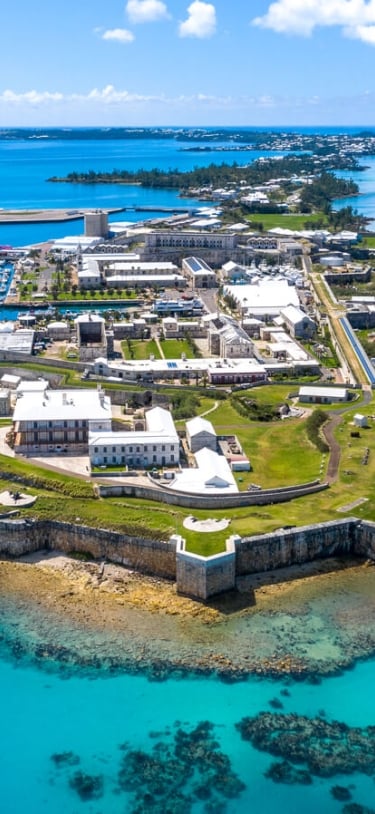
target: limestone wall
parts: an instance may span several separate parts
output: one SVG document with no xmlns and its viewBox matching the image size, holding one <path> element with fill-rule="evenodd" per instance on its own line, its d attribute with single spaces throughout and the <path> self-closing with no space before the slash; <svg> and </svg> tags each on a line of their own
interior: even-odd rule
<svg viewBox="0 0 375 814">
<path fill-rule="evenodd" d="M 375 523 L 368 521 L 362 521 L 357 527 L 354 548 L 354 553 L 359 556 L 368 559 L 375 560 Z"/>
<path fill-rule="evenodd" d="M 360 521 L 355 518 L 347 518 L 342 520 L 302 527 L 291 530 L 282 530 L 267 534 L 242 539 L 236 546 L 236 575 L 242 575 L 271 570 L 309 562 L 316 559 L 345 554 L 354 553 Z"/>
<path fill-rule="evenodd" d="M 101 529 L 97 529 L 56 521 L 28 521 L 17 520 L 12 522 L 0 520 L 0 554 L 16 557 L 28 553 L 44 549 L 49 550 L 57 549 L 68 554 L 73 552 L 89 554 L 95 559 L 106 559 L 139 571 L 175 580 L 176 572 L 176 543 L 143 539 Z"/>
<path fill-rule="evenodd" d="M 141 572 L 175 580 L 179 592 L 204 600 L 216 594 L 234 588 L 237 576 L 272 570 L 313 561 L 317 559 L 348 554 L 375 561 L 375 523 L 359 520 L 353 517 L 294 529 L 283 530 L 247 538 L 232 537 L 227 540 L 226 552 L 206 558 L 185 551 L 184 540 L 175 536 L 168 542 L 140 538 L 115 532 L 56 521 L 0 520 L 0 556 L 17 557 L 40 550 L 59 550 L 68 554 L 73 552 L 87 554 L 96 559 L 106 559 Z"/>
<path fill-rule="evenodd" d="M 234 589 L 236 577 L 236 560 L 234 539 L 230 538 L 227 542 L 227 549 L 225 553 L 208 557 L 202 557 L 185 551 L 183 539 L 178 538 L 176 553 L 176 586 L 178 592 L 199 599 L 205 600 L 212 596 L 222 592 Z"/>
<path fill-rule="evenodd" d="M 315 481 L 310 483 L 286 487 L 248 492 L 234 493 L 226 495 L 211 495 L 203 496 L 180 492 L 176 492 L 171 489 L 158 486 L 150 481 L 150 487 L 133 484 L 113 484 L 109 485 L 101 483 L 96 484 L 98 492 L 101 497 L 118 497 L 125 496 L 151 500 L 190 508 L 216 509 L 237 508 L 242 506 L 261 505 L 284 502 L 329 488 L 328 484 Z"/>
</svg>

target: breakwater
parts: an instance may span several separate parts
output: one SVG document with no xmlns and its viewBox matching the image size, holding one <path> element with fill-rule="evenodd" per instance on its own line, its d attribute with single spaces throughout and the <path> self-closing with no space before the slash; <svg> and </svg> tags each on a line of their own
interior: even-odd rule
<svg viewBox="0 0 375 814">
<path fill-rule="evenodd" d="M 235 588 L 236 578 L 244 575 L 265 572 L 336 556 L 354 556 L 375 561 L 375 524 L 352 517 L 288 530 L 281 529 L 268 534 L 242 538 L 235 536 L 228 538 L 225 552 L 209 557 L 203 557 L 187 551 L 181 537 L 174 535 L 167 541 L 155 540 L 58 521 L 40 520 L 0 520 L 0 556 L 17 557 L 41 550 L 59 550 L 67 554 L 87 555 L 97 560 L 107 560 L 144 573 L 175 580 L 178 592 L 200 599 L 205 600 L 214 595 Z"/>
</svg>

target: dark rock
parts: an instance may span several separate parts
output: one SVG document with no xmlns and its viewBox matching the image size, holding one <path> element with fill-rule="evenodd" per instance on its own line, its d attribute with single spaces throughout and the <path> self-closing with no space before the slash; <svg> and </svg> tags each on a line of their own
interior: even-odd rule
<svg viewBox="0 0 375 814">
<path fill-rule="evenodd" d="M 97 799 L 101 797 L 103 793 L 103 780 L 102 776 L 87 774 L 81 771 L 77 771 L 70 779 L 69 784 L 71 788 L 75 790 L 81 799 L 81 800 L 85 801 L 93 799 Z"/>
<path fill-rule="evenodd" d="M 331 795 L 337 800 L 343 802 L 349 801 L 352 797 L 350 789 L 348 787 L 336 785 L 331 788 L 330 791 Z"/>
</svg>

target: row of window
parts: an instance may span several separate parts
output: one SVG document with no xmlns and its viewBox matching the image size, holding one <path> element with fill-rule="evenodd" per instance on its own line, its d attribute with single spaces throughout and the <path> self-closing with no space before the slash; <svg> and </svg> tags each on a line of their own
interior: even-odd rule
<svg viewBox="0 0 375 814">
<path fill-rule="evenodd" d="M 65 428 L 72 427 L 79 428 L 77 427 L 86 428 L 87 426 L 87 420 L 79 420 L 69 421 L 65 420 L 63 421 L 33 421 L 33 429 L 43 429 L 46 425 L 50 429 L 57 428 L 60 426 Z"/>
<path fill-rule="evenodd" d="M 150 448 L 146 445 L 142 447 L 138 446 L 134 447 L 130 446 L 127 448 L 124 446 L 121 447 L 121 453 L 133 453 L 148 452 Z M 97 453 L 101 452 L 105 453 L 110 452 L 111 450 L 105 446 L 100 450 L 98 446 L 94 447 L 94 452 Z M 174 445 L 169 445 L 169 451 L 174 451 L 175 447 Z M 158 452 L 158 447 L 153 445 L 152 450 L 154 452 Z M 112 447 L 112 452 L 115 453 L 117 452 L 117 446 Z M 165 452 L 166 448 L 163 444 L 160 451 Z M 151 452 L 151 446 L 150 449 Z"/>
<path fill-rule="evenodd" d="M 123 455 L 120 460 L 120 458 L 114 455 L 110 461 L 107 455 L 103 457 L 103 464 L 109 464 L 107 463 L 118 464 L 122 464 L 130 466 L 134 466 L 143 467 L 149 465 L 150 462 L 154 463 L 158 463 L 157 455 L 152 455 L 152 461 L 149 462 L 148 458 L 142 459 L 138 457 L 134 458 L 131 457 L 127 458 Z M 169 463 L 174 463 L 175 459 L 173 453 L 170 457 Z M 164 455 L 161 463 L 164 465 L 166 463 Z"/>
<path fill-rule="evenodd" d="M 156 246 L 171 247 L 186 247 L 193 248 L 197 247 L 210 248 L 223 248 L 223 240 L 219 239 L 209 241 L 203 237 L 201 240 L 197 239 L 184 239 L 180 238 L 172 239 L 164 238 L 166 239 L 157 238 L 156 242 Z"/>
</svg>

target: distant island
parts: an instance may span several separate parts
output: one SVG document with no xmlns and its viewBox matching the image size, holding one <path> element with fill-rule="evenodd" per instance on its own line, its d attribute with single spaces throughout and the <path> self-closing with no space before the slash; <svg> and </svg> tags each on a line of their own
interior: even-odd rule
<svg viewBox="0 0 375 814">
<path fill-rule="evenodd" d="M 72 172 L 63 177 L 52 176 L 46 180 L 50 182 L 62 182 L 86 184 L 109 183 L 139 184 L 151 188 L 168 188 L 184 190 L 199 187 L 211 186 L 215 187 L 233 183 L 261 184 L 276 178 L 291 179 L 302 174 L 313 175 L 334 170 L 361 169 L 355 159 L 351 161 L 339 155 L 331 155 L 327 157 L 319 157 L 305 154 L 299 155 L 292 154 L 278 158 L 259 159 L 249 165 L 243 166 L 236 163 L 229 164 L 223 163 L 218 165 L 212 163 L 204 167 L 197 167 L 189 171 L 181 171 L 177 169 L 162 170 L 155 168 L 149 170 L 141 169 L 134 171 L 115 169 L 109 172 L 105 171 Z M 351 180 L 338 179 L 333 175 L 329 174 L 333 197 L 345 196 L 358 194 L 358 186 Z"/>
</svg>

